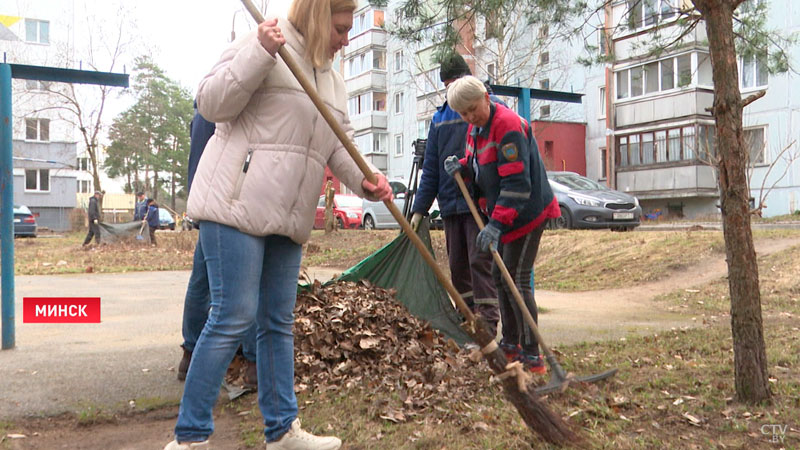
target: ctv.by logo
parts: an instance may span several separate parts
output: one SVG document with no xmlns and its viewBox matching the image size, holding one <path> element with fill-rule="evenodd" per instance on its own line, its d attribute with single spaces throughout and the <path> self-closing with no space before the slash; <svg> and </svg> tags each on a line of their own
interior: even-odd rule
<svg viewBox="0 0 800 450">
<path fill-rule="evenodd" d="M 787 432 L 788 425 L 770 424 L 765 424 L 761 426 L 760 430 L 762 434 L 769 437 L 770 442 L 775 443 L 783 443 L 785 438 L 786 430 Z"/>
</svg>

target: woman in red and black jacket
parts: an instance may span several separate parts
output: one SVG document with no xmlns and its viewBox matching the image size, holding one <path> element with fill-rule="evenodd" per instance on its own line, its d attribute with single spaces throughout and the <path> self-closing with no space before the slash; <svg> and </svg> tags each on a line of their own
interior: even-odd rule
<svg viewBox="0 0 800 450">
<path fill-rule="evenodd" d="M 472 191 L 480 207 L 490 220 L 477 237 L 477 245 L 482 251 L 497 248 L 523 297 L 530 313 L 537 321 L 537 308 L 531 288 L 531 273 L 546 220 L 560 216 L 560 210 L 547 179 L 546 172 L 528 122 L 503 105 L 492 102 L 482 82 L 475 77 L 469 76 L 455 81 L 448 88 L 447 98 L 450 106 L 470 124 L 467 134 L 466 157 L 460 160 L 455 157 L 448 158 L 443 165 L 450 176 L 459 171 L 473 186 Z M 513 299 L 509 288 L 503 283 L 499 269 L 495 266 L 492 274 L 498 292 L 503 332 L 501 346 L 511 360 L 521 360 L 531 372 L 546 373 L 546 368 L 539 354 L 538 343 L 532 331 L 524 322 L 519 306 Z"/>
</svg>

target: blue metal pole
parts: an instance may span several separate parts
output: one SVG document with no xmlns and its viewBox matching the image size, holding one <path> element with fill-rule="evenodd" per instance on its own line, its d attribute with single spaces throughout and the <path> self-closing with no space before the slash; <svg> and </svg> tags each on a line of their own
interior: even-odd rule
<svg viewBox="0 0 800 450">
<path fill-rule="evenodd" d="M 531 101 L 531 90 L 528 88 L 522 88 L 518 107 L 518 111 L 519 115 L 525 119 L 530 122 L 531 118 L 530 105 Z"/>
<path fill-rule="evenodd" d="M 2 349 L 12 349 L 15 345 L 15 326 L 14 253 L 13 218 L 13 183 L 12 130 L 13 126 L 12 117 L 12 74 L 10 65 L 3 63 L 0 67 L 0 130 L 0 257 L 0 277 L 2 301 L 1 305 L 2 313 Z"/>
</svg>

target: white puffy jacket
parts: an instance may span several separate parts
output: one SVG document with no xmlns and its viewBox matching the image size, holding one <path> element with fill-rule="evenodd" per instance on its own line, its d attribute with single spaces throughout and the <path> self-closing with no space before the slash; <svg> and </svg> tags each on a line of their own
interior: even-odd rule
<svg viewBox="0 0 800 450">
<path fill-rule="evenodd" d="M 232 44 L 207 76 L 201 81 L 197 96 L 198 110 L 205 119 L 216 123 L 216 131 L 207 144 L 197 169 L 188 201 L 187 214 L 193 218 L 212 221 L 234 227 L 247 234 L 262 236 L 273 234 L 284 235 L 301 244 L 309 239 L 326 166 L 357 195 L 366 196 L 360 184 L 364 177 L 345 149 L 279 56 L 273 57 L 259 44 L 255 31 Z M 343 78 L 329 66 L 315 69 L 305 54 L 303 36 L 286 20 L 280 20 L 279 25 L 287 41 L 286 47 L 351 139 L 353 132 L 347 113 L 347 98 Z"/>
</svg>

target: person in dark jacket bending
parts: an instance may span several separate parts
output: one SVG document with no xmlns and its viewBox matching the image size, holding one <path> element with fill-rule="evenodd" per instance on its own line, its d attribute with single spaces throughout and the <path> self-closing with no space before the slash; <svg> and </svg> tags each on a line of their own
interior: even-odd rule
<svg viewBox="0 0 800 450">
<path fill-rule="evenodd" d="M 89 224 L 89 229 L 86 237 L 83 243 L 83 247 L 91 243 L 92 238 L 94 237 L 96 244 L 100 245 L 100 229 L 99 225 L 100 215 L 100 208 L 99 201 L 103 195 L 101 191 L 96 191 L 93 196 L 89 198 L 88 211 L 87 209 Z"/>
<path fill-rule="evenodd" d="M 497 295 L 491 274 L 491 254 L 479 252 L 475 244 L 478 228 L 459 189 L 443 171 L 443 164 L 446 158 L 453 155 L 462 158 L 464 153 L 468 123 L 445 102 L 434 115 L 428 135 L 420 183 L 412 209 L 413 214 L 411 221 L 412 228 L 417 229 L 422 218 L 430 208 L 435 197 L 438 202 L 444 226 L 451 278 L 453 284 L 473 312 L 481 315 L 489 324 L 495 333 L 499 318 Z M 460 54 L 454 53 L 441 61 L 440 78 L 446 87 L 456 80 L 472 73 Z"/>
<path fill-rule="evenodd" d="M 455 81 L 448 88 L 448 102 L 469 124 L 465 158 L 449 157 L 444 161 L 444 168 L 451 176 L 460 171 L 472 188 L 472 192 L 484 214 L 489 217 L 489 222 L 476 238 L 476 244 L 484 253 L 494 248 L 499 252 L 518 289 L 523 295 L 528 312 L 537 320 L 537 308 L 531 288 L 531 273 L 547 218 L 559 217 L 560 210 L 547 179 L 546 173 L 528 122 L 503 105 L 492 102 L 482 82 L 475 77 L 469 76 Z M 532 330 L 525 324 L 520 308 L 502 279 L 499 267 L 493 266 L 493 277 L 498 292 L 503 331 L 501 346 L 511 360 L 520 360 L 531 373 L 546 373 L 546 368 L 539 354 L 538 343 Z"/>
<path fill-rule="evenodd" d="M 155 232 L 158 228 L 160 224 L 159 215 L 159 211 L 157 203 L 152 199 L 147 199 L 147 212 L 143 221 L 147 223 L 149 230 L 150 241 L 152 246 L 157 246 Z"/>
</svg>

